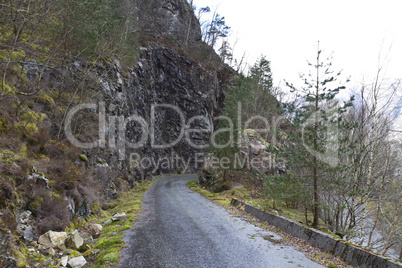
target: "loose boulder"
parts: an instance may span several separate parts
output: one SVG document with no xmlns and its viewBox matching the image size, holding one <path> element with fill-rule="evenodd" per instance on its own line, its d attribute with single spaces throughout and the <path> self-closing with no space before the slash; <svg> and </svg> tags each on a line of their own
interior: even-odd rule
<svg viewBox="0 0 402 268">
<path fill-rule="evenodd" d="M 93 237 L 89 234 L 88 233 L 83 231 L 79 231 L 79 233 L 83 240 L 83 243 L 78 250 L 81 252 L 84 252 L 90 249 L 91 249 L 91 245 L 93 242 Z"/>
<path fill-rule="evenodd" d="M 87 262 L 83 256 L 78 256 L 80 257 L 73 258 L 68 261 L 68 267 L 73 268 L 80 268 L 86 265 Z"/>
<path fill-rule="evenodd" d="M 87 228 L 87 232 L 94 238 L 98 238 L 100 235 L 103 227 L 101 226 L 103 225 L 97 224 L 89 224 Z"/>
<path fill-rule="evenodd" d="M 65 251 L 64 250 L 64 254 L 68 256 L 68 260 L 70 260 L 77 257 L 83 256 L 80 252 L 75 250 L 69 249 Z"/>
<path fill-rule="evenodd" d="M 92 235 L 91 235 L 88 233 L 84 231 L 79 231 L 80 236 L 82 237 L 84 245 L 85 244 L 89 244 L 93 243 L 93 239 Z"/>
<path fill-rule="evenodd" d="M 54 249 L 53 248 L 49 248 L 47 251 L 47 255 L 54 256 L 56 255 L 56 253 Z"/>
<path fill-rule="evenodd" d="M 59 264 L 60 265 L 64 267 L 66 267 L 68 263 L 68 256 L 66 255 L 62 257 L 61 258 Z"/>
<path fill-rule="evenodd" d="M 65 248 L 64 244 L 67 238 L 67 233 L 65 232 L 58 232 L 48 231 L 48 232 L 40 236 L 38 240 L 39 244 L 43 246 L 45 248 L 57 248 L 55 247 L 61 248 L 59 249 Z"/>
<path fill-rule="evenodd" d="M 78 230 L 76 230 L 68 236 L 65 243 L 66 247 L 72 249 L 77 250 L 84 244 L 84 240 L 81 236 Z"/>
<path fill-rule="evenodd" d="M 114 222 L 121 221 L 125 221 L 127 220 L 127 216 L 126 213 L 122 212 L 124 213 L 120 213 L 116 214 L 112 217 L 112 221 Z"/>
</svg>

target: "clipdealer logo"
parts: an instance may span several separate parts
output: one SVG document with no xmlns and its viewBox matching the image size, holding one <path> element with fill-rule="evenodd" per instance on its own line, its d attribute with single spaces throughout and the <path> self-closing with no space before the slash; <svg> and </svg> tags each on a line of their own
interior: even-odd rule
<svg viewBox="0 0 402 268">
<path fill-rule="evenodd" d="M 67 139 L 75 146 L 83 149 L 100 148 L 109 148 L 118 151 L 119 160 L 126 160 L 126 148 L 137 149 L 143 148 L 148 144 L 154 149 L 162 149 L 173 148 L 185 138 L 188 145 L 196 149 L 205 149 L 211 147 L 220 149 L 228 147 L 234 147 L 235 141 L 239 147 L 245 144 L 249 144 L 253 149 L 256 145 L 251 142 L 248 135 L 240 135 L 236 142 L 234 137 L 235 130 L 233 121 L 228 116 L 219 116 L 212 119 L 215 121 L 227 121 L 226 127 L 215 130 L 214 125 L 210 117 L 204 116 L 195 116 L 186 120 L 185 113 L 176 106 L 169 104 L 152 104 L 150 108 L 150 120 L 146 121 L 143 117 L 136 115 L 132 115 L 127 117 L 108 114 L 104 102 L 97 103 L 88 103 L 80 104 L 72 108 L 68 113 L 66 117 L 64 128 Z M 88 143 L 81 142 L 75 136 L 73 132 L 73 122 L 76 115 L 81 112 L 86 112 L 97 113 L 99 118 L 98 140 Z M 305 123 L 302 127 L 303 144 L 310 153 L 316 156 L 319 160 L 336 167 L 338 163 L 337 123 L 330 124 L 327 134 L 334 135 L 333 141 L 328 146 L 325 152 L 321 153 L 308 146 L 304 141 L 304 135 L 305 129 L 308 125 L 320 120 L 319 114 L 313 114 Z M 254 121 L 258 121 L 263 123 L 264 127 L 260 129 L 252 129 L 266 139 L 270 133 L 271 139 L 271 143 L 274 147 L 277 143 L 276 132 L 282 121 L 287 119 L 283 116 L 274 116 L 269 124 L 269 119 L 258 115 L 251 117 L 243 124 L 242 119 L 242 106 L 239 101 L 237 109 L 238 117 L 237 126 L 241 126 L 241 129 L 248 130 Z M 178 131 L 176 140 L 163 144 L 157 142 L 156 133 L 158 129 L 157 118 L 158 112 L 168 111 L 177 115 L 181 127 Z M 136 153 L 130 153 L 130 163 L 134 166 L 145 168 L 154 167 L 159 167 L 163 164 L 167 167 L 172 167 L 174 163 L 182 163 L 182 166 L 188 167 L 190 163 L 198 163 L 200 158 L 199 154 L 191 159 L 182 159 L 178 156 L 172 157 L 168 162 L 166 158 L 160 159 L 141 159 L 140 154 Z M 126 134 L 130 123 L 134 123 L 140 126 L 141 130 L 140 137 L 135 143 L 131 141 L 127 140 Z M 193 133 L 206 134 L 210 137 L 209 141 L 203 144 L 199 144 L 193 141 L 191 137 Z M 226 132 L 229 138 L 226 144 L 219 144 L 217 141 L 217 136 Z M 217 167 L 224 168 L 227 164 L 228 158 L 219 159 Z M 197 122 L 203 122 L 203 128 L 194 128 L 190 127 Z M 239 155 L 234 155 L 233 159 L 239 163 L 243 161 Z M 111 105 L 109 111 L 113 110 Z"/>
</svg>

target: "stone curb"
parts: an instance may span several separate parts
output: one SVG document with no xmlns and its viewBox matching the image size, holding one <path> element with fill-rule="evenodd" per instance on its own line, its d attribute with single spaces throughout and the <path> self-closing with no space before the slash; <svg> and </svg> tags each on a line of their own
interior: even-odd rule
<svg viewBox="0 0 402 268">
<path fill-rule="evenodd" d="M 400 268 L 402 267 L 402 263 L 397 263 L 380 255 L 376 255 L 343 240 L 334 238 L 327 234 L 315 229 L 306 227 L 297 222 L 291 220 L 281 216 L 277 216 L 268 212 L 259 209 L 233 198 L 230 205 L 237 206 L 244 206 L 246 212 L 260 220 L 276 227 L 294 236 L 304 240 L 323 251 L 329 252 L 334 255 L 341 257 L 345 261 L 353 265 L 361 267 Z"/>
</svg>

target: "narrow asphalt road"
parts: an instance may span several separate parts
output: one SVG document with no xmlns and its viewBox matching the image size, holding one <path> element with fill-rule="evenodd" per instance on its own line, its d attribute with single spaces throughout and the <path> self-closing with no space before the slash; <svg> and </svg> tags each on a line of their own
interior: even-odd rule
<svg viewBox="0 0 402 268">
<path fill-rule="evenodd" d="M 280 238 L 276 234 L 267 232 L 229 214 L 226 210 L 187 188 L 185 184 L 189 181 L 197 179 L 195 175 L 189 176 L 175 176 L 158 179 L 152 187 L 146 192 L 143 204 L 144 210 L 134 228 L 126 233 L 125 240 L 128 246 L 123 253 L 120 266 L 124 268 L 135 267 L 187 267 L 191 268 L 198 267 L 239 267 L 243 268 L 270 267 L 280 268 L 285 267 L 300 267 L 313 268 L 322 266 L 309 260 L 305 255 L 289 247 L 272 243 L 262 238 L 263 235 L 271 235 L 275 238 Z"/>
</svg>

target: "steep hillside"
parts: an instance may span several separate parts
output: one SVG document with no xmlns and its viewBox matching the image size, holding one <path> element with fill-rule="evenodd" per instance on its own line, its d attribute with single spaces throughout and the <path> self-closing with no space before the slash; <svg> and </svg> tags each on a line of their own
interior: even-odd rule
<svg viewBox="0 0 402 268">
<path fill-rule="evenodd" d="M 63 231 L 75 217 L 85 218 L 98 213 L 103 203 L 118 196 L 119 192 L 134 186 L 136 181 L 149 178 L 153 175 L 181 171 L 191 172 L 202 166 L 195 162 L 196 155 L 204 155 L 208 149 L 202 145 L 208 142 L 211 131 L 191 132 L 186 140 L 185 128 L 207 129 L 215 116 L 221 112 L 225 89 L 233 77 L 233 71 L 221 62 L 213 50 L 201 41 L 200 25 L 186 0 L 90 1 L 72 1 L 4 1 L 0 8 L 2 19 L 0 41 L 1 86 L 0 92 L 0 199 L 1 255 L 11 254 L 9 230 L 19 239 L 28 242 L 36 241 L 38 236 L 50 230 Z"/>
</svg>

